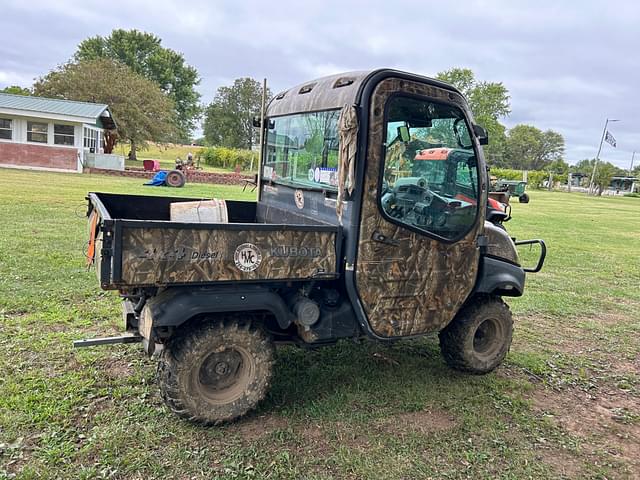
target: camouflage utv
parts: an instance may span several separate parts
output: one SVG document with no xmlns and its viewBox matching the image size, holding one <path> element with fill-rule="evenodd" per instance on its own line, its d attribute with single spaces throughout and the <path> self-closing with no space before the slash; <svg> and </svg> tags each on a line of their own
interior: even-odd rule
<svg viewBox="0 0 640 480">
<path fill-rule="evenodd" d="M 523 295 L 526 271 L 539 271 L 544 261 L 543 241 L 514 242 L 504 230 L 487 221 L 488 176 L 481 145 L 488 143 L 485 130 L 474 124 L 465 99 L 454 87 L 429 78 L 390 69 L 333 75 L 297 86 L 274 96 L 258 126 L 262 129 L 262 157 L 256 202 L 226 201 L 227 223 L 171 222 L 170 205 L 195 199 L 89 193 L 90 253 L 103 289 L 118 290 L 122 296 L 126 336 L 78 341 L 77 346 L 122 342 L 142 342 L 146 354 L 159 356 L 158 380 L 163 399 L 175 414 L 210 425 L 238 418 L 254 407 L 266 394 L 272 375 L 274 344 L 286 342 L 306 346 L 329 345 L 340 339 L 368 338 L 383 342 L 438 332 L 444 360 L 454 368 L 477 374 L 490 372 L 503 361 L 512 340 L 512 316 L 502 297 Z M 527 270 L 520 265 L 515 243 L 537 243 L 541 248 L 537 265 Z"/>
</svg>

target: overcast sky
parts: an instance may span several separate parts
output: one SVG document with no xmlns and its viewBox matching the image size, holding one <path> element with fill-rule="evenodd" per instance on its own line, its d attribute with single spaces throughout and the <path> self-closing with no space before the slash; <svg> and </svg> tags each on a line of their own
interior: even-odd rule
<svg viewBox="0 0 640 480">
<path fill-rule="evenodd" d="M 631 0 L 598 2 L 580 1 L 382 1 L 232 1 L 152 0 L 136 1 L 2 0 L 0 56 L 0 88 L 14 84 L 25 86 L 72 56 L 78 43 L 91 35 L 108 35 L 113 28 L 140 29 L 161 36 L 163 45 L 183 53 L 187 62 L 197 68 L 202 79 L 199 88 L 205 102 L 211 100 L 218 86 L 229 84 L 237 77 L 267 78 L 274 92 L 316 77 L 337 72 L 382 67 L 392 67 L 430 76 L 453 67 L 470 67 L 480 80 L 503 82 L 511 94 L 511 115 L 503 121 L 509 128 L 521 122 L 560 132 L 566 140 L 566 160 L 570 163 L 595 156 L 606 118 L 621 119 L 609 129 L 618 142 L 616 150 L 605 143 L 601 158 L 628 169 L 633 149 L 638 151 L 636 163 L 640 162 L 640 51 L 640 4 Z"/>
</svg>

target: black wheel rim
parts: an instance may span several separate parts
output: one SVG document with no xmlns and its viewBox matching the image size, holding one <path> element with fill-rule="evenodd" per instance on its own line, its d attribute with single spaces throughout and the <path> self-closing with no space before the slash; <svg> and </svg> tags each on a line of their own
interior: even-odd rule
<svg viewBox="0 0 640 480">
<path fill-rule="evenodd" d="M 474 334 L 473 343 L 474 352 L 481 358 L 491 358 L 501 349 L 503 336 L 503 332 L 502 325 L 495 319 L 489 318 L 482 321 L 477 327 Z"/>
<path fill-rule="evenodd" d="M 192 380 L 195 386 L 202 396 L 212 403 L 219 404 L 227 404 L 242 396 L 250 382 L 255 369 L 251 357 L 247 351 L 239 347 L 231 347 L 206 355 L 198 368 L 193 371 Z"/>
</svg>

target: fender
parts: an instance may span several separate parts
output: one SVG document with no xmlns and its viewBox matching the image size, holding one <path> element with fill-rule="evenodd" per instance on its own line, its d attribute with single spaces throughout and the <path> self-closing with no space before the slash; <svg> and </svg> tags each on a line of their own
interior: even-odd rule
<svg viewBox="0 0 640 480">
<path fill-rule="evenodd" d="M 480 262 L 480 268 L 475 287 L 474 293 L 496 294 L 504 296 L 522 296 L 524 291 L 525 277 L 525 273 L 522 267 L 494 258 L 486 256 L 482 256 Z"/>
<path fill-rule="evenodd" d="M 198 289 L 190 288 L 169 288 L 147 302 L 143 318 L 150 314 L 153 327 L 172 326 L 178 326 L 195 316 L 201 314 L 220 312 L 235 312 L 268 311 L 274 315 L 280 327 L 284 329 L 291 325 L 294 317 L 281 297 L 276 293 L 260 286 L 246 286 L 239 288 L 230 287 L 202 288 Z"/>
</svg>

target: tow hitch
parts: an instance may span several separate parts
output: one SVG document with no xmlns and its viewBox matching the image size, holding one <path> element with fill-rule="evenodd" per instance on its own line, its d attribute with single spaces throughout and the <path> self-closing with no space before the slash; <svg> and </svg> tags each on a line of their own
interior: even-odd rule
<svg viewBox="0 0 640 480">
<path fill-rule="evenodd" d="M 122 343 L 126 344 L 131 343 L 137 343 L 143 340 L 143 336 L 132 334 L 120 336 L 107 337 L 88 339 L 77 340 L 73 341 L 73 346 L 76 348 L 88 347 L 100 345 L 105 345 Z"/>
</svg>

